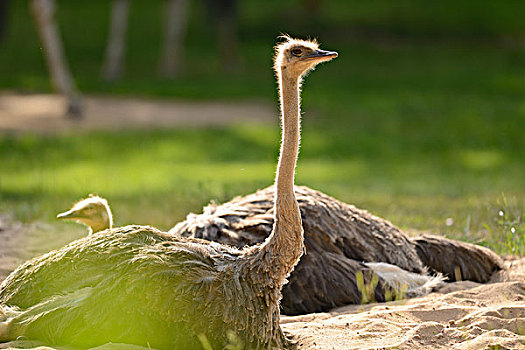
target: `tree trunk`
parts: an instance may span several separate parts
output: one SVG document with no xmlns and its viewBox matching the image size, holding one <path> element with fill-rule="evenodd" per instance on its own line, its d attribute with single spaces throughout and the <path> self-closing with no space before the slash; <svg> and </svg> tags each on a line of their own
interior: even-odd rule
<svg viewBox="0 0 525 350">
<path fill-rule="evenodd" d="M 110 23 L 110 31 L 106 49 L 105 58 L 102 69 L 102 77 L 107 81 L 115 81 L 122 77 L 124 69 L 125 59 L 126 36 L 129 10 L 130 4 L 130 0 L 113 0 Z"/>
<path fill-rule="evenodd" d="M 222 70 L 229 73 L 235 71 L 238 67 L 239 62 L 237 52 L 236 18 L 237 12 L 237 0 L 208 0 L 207 3 L 209 14 L 215 26 L 216 36 L 218 46 L 220 62 Z"/>
<path fill-rule="evenodd" d="M 218 11 L 216 13 L 217 37 L 219 49 L 221 65 L 224 72 L 234 72 L 238 66 L 237 46 L 236 25 L 236 14 L 237 0 L 222 0 L 220 1 L 215 1 L 216 6 Z"/>
<path fill-rule="evenodd" d="M 321 7 L 323 1 L 321 0 L 303 0 L 303 5 L 306 9 L 309 15 L 313 16 L 312 17 L 317 15 L 320 13 Z"/>
<path fill-rule="evenodd" d="M 166 8 L 164 21 L 164 40 L 159 67 L 159 73 L 162 77 L 171 78 L 175 77 L 183 71 L 184 40 L 186 35 L 187 27 L 188 8 L 189 0 L 166 0 Z"/>
<path fill-rule="evenodd" d="M 9 9 L 9 0 L 0 0 L 0 43 L 2 42 L 5 36 L 5 34 L 7 30 L 7 25 Z"/>
<path fill-rule="evenodd" d="M 81 98 L 69 69 L 65 58 L 64 51 L 57 24 L 54 17 L 55 11 L 55 0 L 31 0 L 31 10 L 42 44 L 50 76 L 54 89 L 66 96 L 68 104 L 67 115 L 71 117 L 80 117 L 82 113 L 82 107 Z"/>
</svg>

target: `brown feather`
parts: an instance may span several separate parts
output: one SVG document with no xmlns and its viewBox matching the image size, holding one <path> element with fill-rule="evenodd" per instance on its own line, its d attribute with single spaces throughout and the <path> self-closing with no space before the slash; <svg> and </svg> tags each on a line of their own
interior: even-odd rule
<svg viewBox="0 0 525 350">
<path fill-rule="evenodd" d="M 439 237 L 426 235 L 411 239 L 393 224 L 370 213 L 339 201 L 327 195 L 304 186 L 295 186 L 295 192 L 301 213 L 305 239 L 305 254 L 289 278 L 289 283 L 283 287 L 281 306 L 283 313 L 291 315 L 327 311 L 334 307 L 361 302 L 361 294 L 356 284 L 356 274 L 362 273 L 370 282 L 371 270 L 360 262 L 383 262 L 392 264 L 410 272 L 422 273 L 428 265 L 435 272 L 443 273 L 451 279 L 457 265 L 461 270 L 462 278 L 485 283 L 492 273 L 503 267 L 501 260 L 487 248 Z M 169 233 L 215 241 L 241 248 L 263 242 L 271 232 L 273 224 L 273 205 L 274 187 L 272 186 L 252 194 L 234 199 L 221 205 L 209 204 L 200 215 L 190 214 L 185 221 L 178 223 Z M 383 288 L 376 288 L 375 300 L 382 301 L 385 297 Z M 380 278 L 379 287 L 383 284 Z"/>
</svg>

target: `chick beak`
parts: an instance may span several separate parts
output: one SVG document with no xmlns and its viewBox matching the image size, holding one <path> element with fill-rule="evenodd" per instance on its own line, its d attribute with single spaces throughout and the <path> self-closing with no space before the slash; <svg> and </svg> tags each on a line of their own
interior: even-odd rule
<svg viewBox="0 0 525 350">
<path fill-rule="evenodd" d="M 69 211 L 64 212 L 57 215 L 57 219 L 75 219 L 79 218 L 78 212 L 73 210 L 69 210 Z"/>
</svg>

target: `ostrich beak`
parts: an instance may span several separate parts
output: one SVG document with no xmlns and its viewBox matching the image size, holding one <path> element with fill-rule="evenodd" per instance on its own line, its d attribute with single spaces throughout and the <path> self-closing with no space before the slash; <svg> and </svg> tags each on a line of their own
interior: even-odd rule
<svg viewBox="0 0 525 350">
<path fill-rule="evenodd" d="M 305 57 L 305 59 L 310 60 L 321 62 L 329 61 L 337 57 L 338 57 L 338 53 L 334 51 L 328 51 L 317 49 L 314 53 L 310 55 Z"/>
<path fill-rule="evenodd" d="M 79 217 L 79 213 L 73 210 L 69 210 L 69 211 L 64 212 L 57 215 L 57 219 L 74 219 Z"/>
<path fill-rule="evenodd" d="M 338 57 L 338 53 L 334 51 L 329 51 L 321 50 L 317 49 L 315 53 L 315 56 L 320 57 L 324 57 L 332 59 Z"/>
</svg>

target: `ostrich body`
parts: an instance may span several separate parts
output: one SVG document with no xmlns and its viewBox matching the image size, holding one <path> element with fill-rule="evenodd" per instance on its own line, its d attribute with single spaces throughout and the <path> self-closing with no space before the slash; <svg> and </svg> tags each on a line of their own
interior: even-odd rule
<svg viewBox="0 0 525 350">
<path fill-rule="evenodd" d="M 435 273 L 441 273 L 451 281 L 458 279 L 488 282 L 492 274 L 503 267 L 501 259 L 488 248 L 431 235 L 409 237 L 391 223 L 356 207 L 339 201 L 327 195 L 304 186 L 296 186 L 295 191 L 301 213 L 304 232 L 306 252 L 283 287 L 281 306 L 283 313 L 290 315 L 327 311 L 335 307 L 363 302 L 363 294 L 355 277 L 362 274 L 365 284 L 372 284 L 373 274 L 379 275 L 378 284 L 368 300 L 385 301 L 385 286 L 394 288 L 401 282 L 408 281 L 406 297 L 423 295 L 442 283 L 439 278 L 432 278 L 424 274 L 426 267 Z M 273 207 L 274 187 L 269 187 L 243 197 L 237 197 L 223 205 L 209 204 L 201 214 L 189 214 L 186 219 L 170 230 L 172 234 L 188 237 L 195 237 L 240 247 L 253 245 L 265 240 L 272 230 L 274 211 Z M 404 270 L 396 270 L 389 265 L 390 274 L 383 273 L 385 265 L 376 262 L 391 264 Z"/>
<path fill-rule="evenodd" d="M 102 231 L 107 229 L 111 229 L 113 224 L 113 217 L 107 200 L 98 196 L 90 195 L 90 196 L 74 204 L 70 210 L 57 215 L 58 219 L 72 220 L 83 224 L 87 226 L 90 234 Z"/>
<path fill-rule="evenodd" d="M 21 265 L 0 286 L 0 341 L 15 339 L 20 336 L 44 341 L 51 344 L 64 344 L 84 348 L 92 347 L 109 342 L 127 343 L 163 349 L 191 349 L 200 347 L 199 339 L 205 339 L 216 348 L 225 347 L 228 333 L 233 333 L 249 348 L 282 348 L 289 345 L 279 326 L 279 310 L 280 290 L 303 252 L 303 233 L 300 214 L 294 192 L 294 174 L 299 145 L 300 129 L 299 93 L 302 76 L 320 62 L 332 60 L 338 53 L 319 50 L 317 43 L 288 39 L 277 47 L 275 66 L 280 88 L 282 120 L 282 141 L 275 186 L 275 222 L 271 233 L 264 243 L 241 250 L 214 242 L 168 235 L 151 227 L 129 226 L 93 234 Z"/>
<path fill-rule="evenodd" d="M 281 306 L 285 313 L 294 314 L 320 311 L 342 305 L 366 301 L 385 301 L 385 293 L 392 293 L 397 297 L 401 296 L 414 297 L 426 294 L 443 283 L 440 274 L 433 278 L 421 272 L 425 270 L 414 263 L 416 251 L 409 240 L 391 224 L 357 209 L 338 202 L 334 199 L 306 187 L 296 187 L 295 191 L 304 219 L 303 226 L 310 233 L 312 220 L 321 227 L 326 226 L 324 208 L 337 218 L 342 210 L 353 211 L 353 215 L 344 231 L 355 229 L 355 236 L 346 235 L 332 246 L 311 239 L 310 234 L 306 239 L 306 248 L 309 254 L 290 277 L 290 287 L 285 286 Z M 264 241 L 273 228 L 273 214 L 265 212 L 260 215 L 254 213 L 252 196 L 257 199 L 258 209 L 273 210 L 273 186 L 269 189 L 241 199 L 242 207 L 252 207 L 251 214 L 257 217 L 247 217 L 242 223 L 231 223 L 237 229 L 243 228 L 247 231 L 234 232 L 227 230 L 216 237 L 222 243 L 242 247 Z M 101 197 L 91 196 L 76 203 L 69 211 L 59 214 L 58 218 L 74 220 L 87 225 L 92 233 L 112 228 L 112 215 L 107 201 Z M 373 273 L 379 277 L 381 287 L 371 291 L 358 290 L 356 273 L 361 273 L 367 285 L 373 281 Z M 348 244 L 357 261 L 382 261 L 386 251 L 390 253 L 386 259 L 392 263 L 362 263 L 343 257 L 337 248 Z M 191 213 L 188 220 L 180 225 L 188 229 L 197 229 L 201 236 L 209 239 L 208 230 L 203 235 L 202 226 L 196 225 L 203 219 Z M 385 242 L 379 247 L 379 236 L 373 234 L 370 221 L 377 221 L 375 226 Z M 322 299 L 327 304 L 317 308 L 311 301 L 314 297 L 319 303 Z M 235 200 L 225 205 L 231 207 L 234 203 L 239 213 L 239 204 Z M 263 193 L 267 193 L 270 198 L 262 202 Z M 216 214 L 229 212 L 231 218 L 232 212 L 219 209 Z M 376 246 L 367 246 L 371 240 Z M 375 294 L 362 296 L 364 292 Z M 359 222 L 354 221 L 356 217 L 360 218 Z M 413 274 L 407 270 L 418 271 Z M 249 230 L 257 227 L 260 230 Z M 335 288 L 338 292 L 330 292 Z M 188 232 L 183 232 L 188 237 Z M 177 234 L 177 230 L 172 231 Z"/>
</svg>

